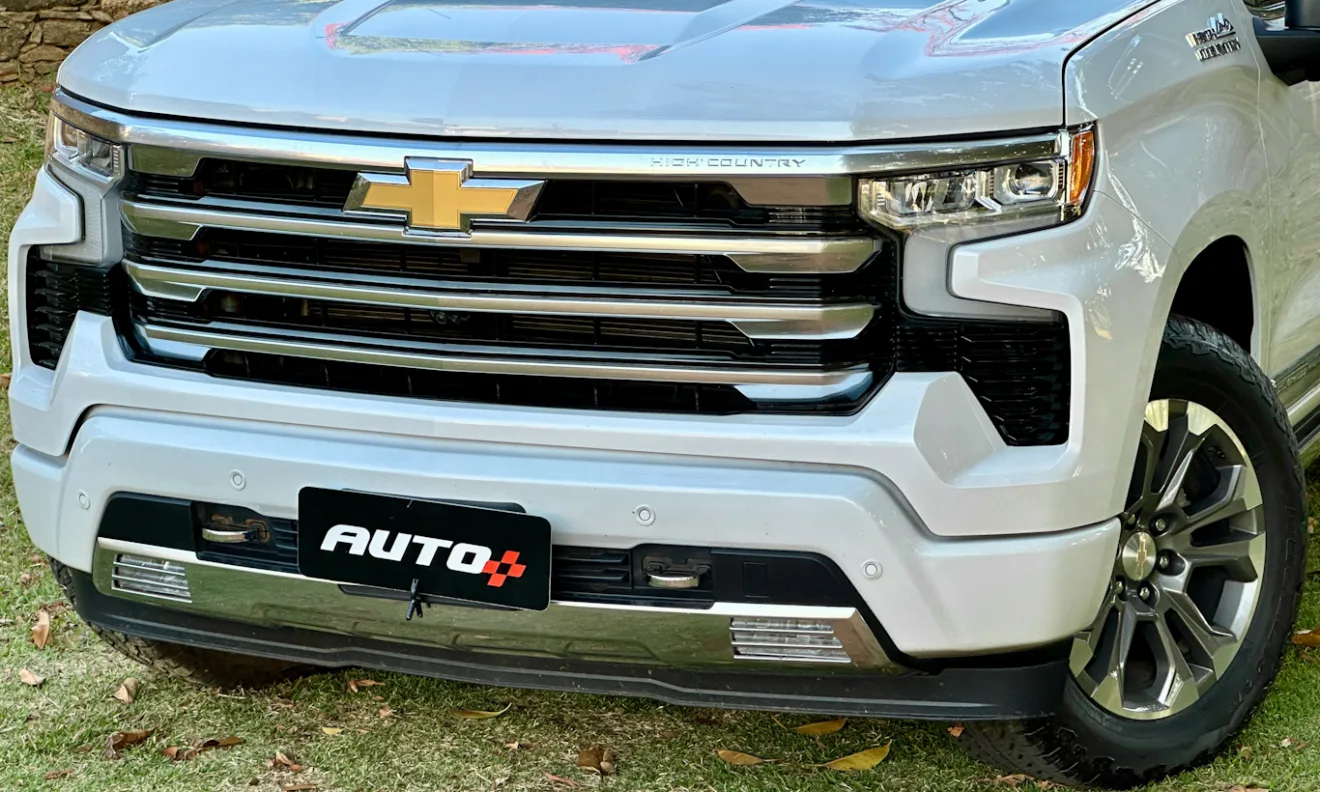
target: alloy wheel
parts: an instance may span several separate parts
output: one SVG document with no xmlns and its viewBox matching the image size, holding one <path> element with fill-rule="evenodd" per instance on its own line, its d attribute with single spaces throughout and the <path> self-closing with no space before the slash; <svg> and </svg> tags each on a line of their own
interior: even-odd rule
<svg viewBox="0 0 1320 792">
<path fill-rule="evenodd" d="M 1132 719 L 1158 719 L 1182 711 L 1203 696 L 1224 674 L 1241 645 L 1259 600 L 1265 556 L 1264 517 L 1257 473 L 1240 440 L 1222 418 L 1200 403 L 1165 398 L 1148 403 L 1127 509 L 1121 516 L 1122 526 L 1112 583 L 1094 623 L 1074 641 L 1070 664 L 1080 688 L 1098 705 L 1115 714 Z"/>
</svg>

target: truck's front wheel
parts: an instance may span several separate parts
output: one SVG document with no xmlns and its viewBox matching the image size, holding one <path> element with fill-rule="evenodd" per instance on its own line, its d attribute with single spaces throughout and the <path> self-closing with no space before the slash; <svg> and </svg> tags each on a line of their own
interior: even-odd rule
<svg viewBox="0 0 1320 792">
<path fill-rule="evenodd" d="M 1194 321 L 1173 316 L 1166 329 L 1147 409 L 1110 590 L 1093 625 L 1073 643 L 1071 679 L 1059 714 L 1042 720 L 969 725 L 963 737 L 971 753 L 991 763 L 1039 778 L 1076 786 L 1131 787 L 1206 761 L 1240 730 L 1275 675 L 1295 617 L 1304 570 L 1304 492 L 1296 442 L 1270 381 L 1238 345 L 1218 331 Z"/>
</svg>

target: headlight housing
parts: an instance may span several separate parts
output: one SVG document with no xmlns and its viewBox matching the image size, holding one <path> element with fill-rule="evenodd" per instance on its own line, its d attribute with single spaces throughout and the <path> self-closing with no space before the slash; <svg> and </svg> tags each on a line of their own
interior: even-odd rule
<svg viewBox="0 0 1320 792">
<path fill-rule="evenodd" d="M 864 218 L 877 225 L 902 230 L 937 224 L 965 224 L 1038 217 L 1044 225 L 1067 220 L 1080 214 L 1090 188 L 1095 152 L 1095 131 L 1092 126 L 1065 133 L 1060 146 L 1062 155 L 1032 160 L 988 163 L 937 172 L 860 179 L 858 183 L 858 208 Z"/>
<path fill-rule="evenodd" d="M 59 163 L 78 173 L 91 176 L 100 180 L 109 180 L 119 177 L 122 158 L 122 146 L 94 135 L 77 127 L 52 113 L 47 121 L 46 154 L 48 159 Z"/>
</svg>

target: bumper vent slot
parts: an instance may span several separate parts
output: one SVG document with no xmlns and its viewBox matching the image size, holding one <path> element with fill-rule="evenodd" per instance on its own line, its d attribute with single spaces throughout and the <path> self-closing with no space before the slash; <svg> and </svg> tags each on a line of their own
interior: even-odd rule
<svg viewBox="0 0 1320 792">
<path fill-rule="evenodd" d="M 105 315 L 111 312 L 112 288 L 110 284 L 112 269 L 87 265 L 46 261 L 38 258 L 35 248 L 29 258 L 26 276 L 26 306 L 29 353 L 35 364 L 51 369 L 56 368 L 63 347 L 78 312 L 83 310 Z"/>
<path fill-rule="evenodd" d="M 843 643 L 835 634 L 833 626 L 827 622 L 786 619 L 732 618 L 730 625 L 731 644 L 736 659 L 757 661 L 808 662 L 837 664 L 853 662 Z"/>
<path fill-rule="evenodd" d="M 570 594 L 600 594 L 612 591 L 632 589 L 632 563 L 630 550 L 596 549 L 561 546 L 554 548 L 552 567 L 553 573 L 552 582 L 557 595 Z"/>
<path fill-rule="evenodd" d="M 184 566 L 168 561 L 124 554 L 115 554 L 112 573 L 112 588 L 117 591 L 186 603 L 191 603 L 191 596 Z"/>
</svg>

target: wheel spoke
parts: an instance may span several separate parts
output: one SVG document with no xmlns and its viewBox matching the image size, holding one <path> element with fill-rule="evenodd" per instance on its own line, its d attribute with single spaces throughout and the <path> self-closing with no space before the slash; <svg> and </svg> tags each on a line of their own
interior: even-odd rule
<svg viewBox="0 0 1320 792">
<path fill-rule="evenodd" d="M 1226 668 L 1229 657 L 1223 650 L 1232 648 L 1237 642 L 1236 638 L 1230 633 L 1214 626 L 1209 623 L 1189 595 L 1183 592 L 1167 591 L 1161 594 L 1171 610 L 1177 614 L 1182 625 L 1185 639 L 1195 645 L 1202 655 L 1209 659 L 1211 669 L 1217 677 Z"/>
<path fill-rule="evenodd" d="M 1137 614 L 1130 602 L 1121 602 L 1117 605 L 1118 619 L 1117 637 L 1111 650 L 1108 669 L 1105 677 L 1091 695 L 1104 706 L 1120 709 L 1124 707 L 1123 694 L 1126 678 L 1126 666 L 1136 632 Z"/>
<path fill-rule="evenodd" d="M 1181 414 L 1171 414 L 1169 420 L 1169 429 L 1163 454 L 1163 469 L 1168 471 L 1158 484 L 1159 496 L 1157 510 L 1162 511 L 1173 507 L 1182 491 L 1184 481 L 1192 463 L 1205 438 L 1205 434 L 1198 434 L 1193 431 L 1187 414 L 1184 410 Z"/>
<path fill-rule="evenodd" d="M 1237 531 L 1226 541 L 1203 545 L 1192 545 L 1189 532 L 1184 532 L 1170 539 L 1169 549 L 1181 556 L 1193 567 L 1206 567 L 1217 566 L 1224 567 L 1234 580 L 1245 582 L 1254 581 L 1258 576 L 1263 562 L 1265 534 L 1244 534 Z"/>
<path fill-rule="evenodd" d="M 1167 690 L 1161 698 L 1167 702 L 1170 709 L 1181 710 L 1200 698 L 1203 684 L 1207 689 L 1214 680 L 1214 675 L 1210 674 L 1199 680 L 1184 656 L 1165 618 L 1161 616 L 1155 619 L 1156 629 L 1169 671 L 1169 677 L 1165 683 Z"/>
<path fill-rule="evenodd" d="M 1112 590 L 1105 597 L 1094 621 L 1088 629 L 1078 634 L 1072 648 L 1070 659 L 1070 664 L 1075 674 L 1080 675 L 1091 662 L 1094 657 L 1106 625 L 1115 608 L 1116 602 L 1116 596 Z"/>
<path fill-rule="evenodd" d="M 1221 469 L 1221 479 L 1213 493 L 1187 508 L 1185 524 L 1181 530 L 1189 532 L 1251 510 L 1261 506 L 1261 497 L 1255 475 L 1244 465 L 1233 465 Z"/>
<path fill-rule="evenodd" d="M 1139 487 L 1137 507 L 1141 506 L 1147 497 L 1155 493 L 1155 479 L 1158 469 L 1163 442 L 1162 433 L 1148 422 L 1143 422 L 1139 453 L 1144 458 L 1143 463 L 1141 481 Z"/>
</svg>

